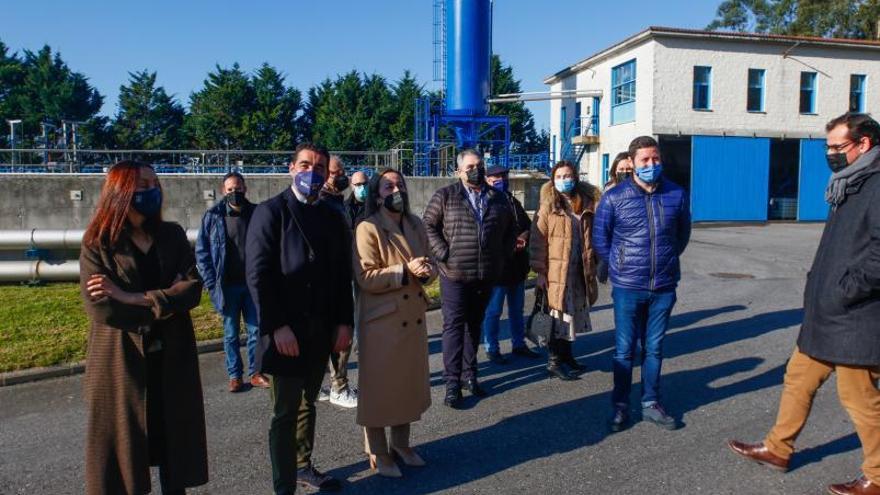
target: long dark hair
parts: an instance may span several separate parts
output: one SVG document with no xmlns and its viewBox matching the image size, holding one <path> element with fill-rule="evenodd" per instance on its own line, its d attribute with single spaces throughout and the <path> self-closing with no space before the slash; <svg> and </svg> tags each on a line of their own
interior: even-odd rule
<svg viewBox="0 0 880 495">
<path fill-rule="evenodd" d="M 146 168 L 152 170 L 152 166 L 148 163 L 135 160 L 124 160 L 113 165 L 108 172 L 100 195 L 94 215 L 87 228 L 83 240 L 84 245 L 91 247 L 108 246 L 115 246 L 128 221 L 128 214 L 132 207 L 132 200 L 142 170 Z M 155 225 L 161 222 L 161 213 L 154 218 L 149 220 Z"/>
<path fill-rule="evenodd" d="M 616 177 L 618 165 L 622 161 L 630 158 L 628 152 L 622 152 L 617 154 L 608 172 L 609 183 L 617 184 L 617 177 Z"/>
<path fill-rule="evenodd" d="M 408 190 L 404 176 L 397 170 L 391 168 L 387 168 L 372 176 L 368 185 L 368 195 L 366 201 L 366 216 L 368 217 L 375 213 L 381 209 L 381 199 L 379 195 L 379 185 L 382 177 L 390 173 L 398 174 L 404 187 L 407 192 L 404 196 L 404 207 L 402 213 L 406 216 L 411 214 Z"/>
</svg>

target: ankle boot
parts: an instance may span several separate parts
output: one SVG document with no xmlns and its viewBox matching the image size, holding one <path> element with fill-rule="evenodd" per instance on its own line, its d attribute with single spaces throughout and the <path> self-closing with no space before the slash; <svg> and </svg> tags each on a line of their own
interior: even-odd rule
<svg viewBox="0 0 880 495">
<path fill-rule="evenodd" d="M 563 361 L 560 346 L 560 341 L 556 339 L 548 341 L 548 361 L 547 370 L 551 377 L 559 378 L 560 380 L 567 381 L 573 380 L 575 378 Z"/>
<path fill-rule="evenodd" d="M 587 370 L 586 366 L 581 364 L 573 357 L 572 342 L 565 340 L 559 340 L 562 351 L 562 362 L 575 372 L 583 372 Z"/>
</svg>

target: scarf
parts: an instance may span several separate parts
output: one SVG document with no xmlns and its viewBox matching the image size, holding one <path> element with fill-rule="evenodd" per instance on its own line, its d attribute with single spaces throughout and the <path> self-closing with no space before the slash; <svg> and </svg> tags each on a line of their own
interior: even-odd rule
<svg viewBox="0 0 880 495">
<path fill-rule="evenodd" d="M 877 170 L 868 170 L 875 162 L 880 154 L 880 147 L 876 146 L 859 157 L 855 162 L 841 170 L 832 174 L 825 192 L 825 199 L 832 207 L 835 210 L 845 202 L 847 195 L 855 193 L 865 178 L 877 172 Z"/>
</svg>

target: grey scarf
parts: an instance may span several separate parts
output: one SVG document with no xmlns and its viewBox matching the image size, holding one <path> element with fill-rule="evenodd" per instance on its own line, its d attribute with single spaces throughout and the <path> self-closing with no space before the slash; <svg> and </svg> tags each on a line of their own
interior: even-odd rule
<svg viewBox="0 0 880 495">
<path fill-rule="evenodd" d="M 874 164 L 880 154 L 880 147 L 876 146 L 866 153 L 862 155 L 854 162 L 838 172 L 832 174 L 825 192 L 825 200 L 831 205 L 833 209 L 837 209 L 845 200 L 848 194 L 855 192 L 849 189 L 850 186 L 858 184 L 866 177 L 876 172 L 876 170 L 867 170 L 870 166 Z"/>
</svg>

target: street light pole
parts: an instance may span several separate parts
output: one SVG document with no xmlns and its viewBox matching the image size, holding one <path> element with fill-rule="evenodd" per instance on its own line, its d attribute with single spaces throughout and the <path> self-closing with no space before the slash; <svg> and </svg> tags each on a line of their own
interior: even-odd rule
<svg viewBox="0 0 880 495">
<path fill-rule="evenodd" d="M 15 129 L 15 125 L 23 123 L 21 119 L 6 119 L 7 122 L 10 128 L 10 137 L 9 137 L 11 153 L 11 160 L 13 167 L 16 163 L 15 148 L 16 148 Z"/>
</svg>

